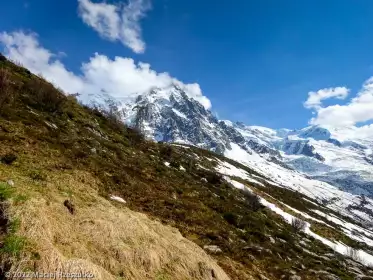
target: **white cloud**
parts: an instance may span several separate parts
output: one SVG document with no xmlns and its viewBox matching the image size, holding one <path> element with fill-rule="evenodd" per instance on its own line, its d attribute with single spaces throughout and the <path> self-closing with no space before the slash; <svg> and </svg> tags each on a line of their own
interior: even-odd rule
<svg viewBox="0 0 373 280">
<path fill-rule="evenodd" d="M 326 99 L 332 98 L 345 99 L 349 93 L 349 89 L 345 87 L 337 87 L 335 88 L 327 88 L 321 89 L 316 92 L 312 91 L 308 93 L 308 98 L 306 102 L 304 104 L 305 107 L 310 109 L 312 108 L 317 109 L 321 108 L 322 101 Z"/>
<path fill-rule="evenodd" d="M 355 97 L 351 99 L 349 103 L 345 105 L 333 105 L 326 107 L 316 107 L 316 116 L 310 120 L 311 124 L 329 125 L 336 126 L 352 126 L 357 125 L 360 123 L 371 121 L 373 120 L 373 76 L 364 83 L 362 88 Z"/>
<path fill-rule="evenodd" d="M 62 88 L 67 92 L 81 92 L 83 88 L 84 83 L 80 77 L 69 71 L 67 71 L 60 61 L 56 60 L 56 56 L 48 50 L 41 47 L 38 42 L 36 34 L 25 34 L 21 32 L 14 32 L 10 34 L 5 32 L 0 33 L 0 41 L 5 47 L 5 53 L 9 58 L 22 64 L 35 74 L 41 74 L 48 80 Z"/>
<path fill-rule="evenodd" d="M 93 3 L 88 0 L 79 0 L 79 13 L 84 22 L 88 25 L 93 28 L 103 37 L 114 41 L 118 39 L 120 34 L 119 28 L 121 19 L 118 13 L 119 9 L 117 6 L 109 4 L 103 3 Z"/>
<path fill-rule="evenodd" d="M 130 0 L 128 4 L 124 6 L 122 13 L 122 21 L 121 26 L 122 38 L 122 42 L 132 48 L 136 52 L 144 52 L 145 48 L 145 44 L 141 37 L 141 28 L 138 22 L 144 17 L 146 12 L 151 8 L 150 0 Z"/>
<path fill-rule="evenodd" d="M 31 71 L 38 74 L 40 73 L 46 78 L 67 92 L 72 93 L 80 93 L 84 95 L 99 95 L 103 92 L 115 98 L 120 99 L 131 98 L 154 87 L 165 87 L 173 84 L 177 84 L 186 90 L 187 94 L 198 101 L 207 108 L 212 107 L 209 99 L 204 96 L 198 84 L 185 84 L 173 77 L 167 72 L 159 73 L 152 69 L 149 64 L 140 62 L 137 65 L 134 60 L 130 58 L 116 57 L 112 60 L 104 55 L 96 53 L 91 57 L 89 61 L 82 64 L 80 74 L 76 74 L 67 70 L 61 61 L 51 52 L 40 45 L 36 34 L 26 34 L 22 32 L 18 32 L 8 33 L 4 32 L 0 34 L 0 41 L 5 47 L 5 54 L 11 59 L 20 62 Z"/>
<path fill-rule="evenodd" d="M 136 53 L 143 53 L 145 50 L 145 44 L 142 38 L 142 32 L 140 24 L 140 20 L 145 17 L 146 13 L 151 7 L 150 0 L 131 0 L 126 4 L 108 4 L 104 2 L 100 3 L 94 3 L 89 0 L 78 0 L 79 4 L 79 15 L 86 24 L 96 30 L 102 37 L 112 41 L 118 40 L 131 49 Z"/>
<path fill-rule="evenodd" d="M 369 139 L 373 138 L 373 125 L 366 125 L 364 126 L 358 127 L 357 131 L 356 131 L 355 135 L 351 136 L 351 138 L 356 137 L 356 135 L 359 135 L 359 137 L 365 139 Z"/>
</svg>

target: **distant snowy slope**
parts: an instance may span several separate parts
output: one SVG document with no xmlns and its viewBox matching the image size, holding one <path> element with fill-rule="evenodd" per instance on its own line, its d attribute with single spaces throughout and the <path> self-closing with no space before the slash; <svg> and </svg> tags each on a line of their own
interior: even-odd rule
<svg viewBox="0 0 373 280">
<path fill-rule="evenodd" d="M 373 159 L 372 150 L 373 140 L 367 138 L 363 138 L 351 128 L 338 128 L 314 126 L 309 127 L 299 130 L 273 130 L 248 126 L 234 126 L 248 139 L 254 139 L 272 149 L 276 149 L 281 152 L 282 162 L 290 167 L 316 179 L 327 182 L 355 194 L 373 195 Z"/>
<path fill-rule="evenodd" d="M 130 100 L 110 101 L 111 107 L 117 108 L 117 113 L 125 123 L 140 130 L 149 138 L 159 141 L 190 144 L 222 154 L 246 165 L 261 174 L 263 179 L 275 185 L 293 189 L 328 205 L 335 210 L 360 220 L 373 220 L 373 210 L 370 200 L 365 200 L 364 195 L 373 197 L 373 141 L 349 128 L 337 128 L 321 126 L 310 126 L 299 130 L 281 129 L 277 130 L 258 126 L 248 126 L 243 123 L 219 120 L 209 111 L 197 101 L 189 97 L 185 90 L 175 85 L 164 88 L 154 88 L 148 92 L 142 93 Z M 94 104 L 107 102 L 105 95 L 93 99 Z"/>
</svg>

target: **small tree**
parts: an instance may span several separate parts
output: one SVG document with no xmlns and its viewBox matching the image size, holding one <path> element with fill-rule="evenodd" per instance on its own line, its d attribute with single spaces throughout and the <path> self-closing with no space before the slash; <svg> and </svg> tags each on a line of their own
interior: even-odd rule
<svg viewBox="0 0 373 280">
<path fill-rule="evenodd" d="M 293 217 L 295 218 L 292 219 L 291 225 L 295 233 L 296 232 L 300 232 L 305 230 L 307 223 L 304 221 L 298 218 Z"/>
</svg>

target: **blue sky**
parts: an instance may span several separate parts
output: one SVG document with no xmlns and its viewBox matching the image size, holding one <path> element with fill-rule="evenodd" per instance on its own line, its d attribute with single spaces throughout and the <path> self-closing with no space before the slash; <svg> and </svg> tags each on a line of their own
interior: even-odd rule
<svg viewBox="0 0 373 280">
<path fill-rule="evenodd" d="M 350 96 L 356 94 L 363 84 L 373 73 L 373 35 L 371 31 L 373 24 L 373 2 L 367 0 L 351 1 L 322 1 L 272 0 L 256 1 L 238 0 L 234 1 L 216 0 L 152 0 L 152 9 L 145 9 L 143 18 L 139 22 L 141 29 L 141 37 L 146 46 L 144 53 L 137 53 L 119 41 L 111 41 L 101 37 L 96 30 L 84 22 L 78 12 L 78 0 L 55 1 L 45 0 L 32 1 L 18 0 L 6 0 L 1 3 L 0 31 L 11 32 L 19 30 L 36 32 L 40 45 L 56 54 L 67 69 L 79 74 L 82 62 L 86 62 L 97 52 L 113 60 L 116 55 L 148 63 L 158 72 L 166 72 L 184 83 L 198 83 L 204 93 L 212 102 L 212 111 L 218 112 L 220 118 L 276 128 L 284 127 L 297 128 L 306 126 L 316 109 L 316 115 L 320 115 L 319 108 L 308 109 L 303 106 L 310 92 L 325 88 L 346 87 L 350 89 Z M 337 99 L 321 98 L 324 116 L 337 103 L 347 108 L 351 101 L 346 94 Z M 348 124 L 371 121 L 355 115 Z M 117 4 L 121 1 L 107 1 L 108 4 Z"/>
</svg>

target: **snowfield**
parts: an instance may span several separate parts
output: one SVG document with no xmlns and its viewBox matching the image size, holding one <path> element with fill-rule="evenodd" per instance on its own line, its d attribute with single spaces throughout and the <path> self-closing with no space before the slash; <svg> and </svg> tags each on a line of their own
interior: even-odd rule
<svg viewBox="0 0 373 280">
<path fill-rule="evenodd" d="M 308 235 L 318 240 L 335 251 L 343 255 L 350 257 L 351 251 L 354 251 L 356 255 L 356 260 L 368 266 L 373 266 L 373 256 L 362 250 L 356 250 L 340 242 L 327 239 L 315 233 L 311 230 L 311 226 L 309 222 L 305 221 L 306 225 L 303 231 Z M 373 246 L 373 232 L 359 226 L 342 220 L 333 215 L 324 213 L 318 210 L 312 210 L 317 214 L 342 227 L 343 232 L 352 239 L 365 243 L 370 246 Z M 244 170 L 236 167 L 229 163 L 225 162 L 219 160 L 216 171 L 224 175 L 225 180 L 230 183 L 235 187 L 239 189 L 247 189 L 253 192 L 247 186 L 230 178 L 229 176 L 238 177 L 248 181 L 252 179 L 248 173 Z M 281 209 L 273 203 L 271 203 L 262 197 L 260 197 L 260 203 L 282 217 L 287 223 L 292 224 L 293 220 L 297 218 Z M 335 195 L 339 195 L 341 191 L 335 190 L 330 191 L 330 186 L 326 186 L 321 188 L 314 185 L 315 189 L 319 191 L 310 197 L 317 199 L 321 197 L 330 199 Z M 279 201 L 278 202 L 290 210 L 302 216 L 307 219 L 320 223 L 332 228 L 332 226 L 319 219 L 313 217 Z M 346 205 L 343 203 L 336 203 L 329 208 L 334 209 L 340 209 L 341 205 Z M 345 201 L 352 202 L 357 198 L 352 196 Z M 303 194 L 311 194 L 310 190 L 305 190 Z M 301 192 L 303 192 L 299 185 L 295 188 Z M 325 184 L 321 182 L 317 182 L 320 184 Z M 315 180 L 309 180 L 312 182 Z"/>
<path fill-rule="evenodd" d="M 350 217 L 362 221 L 370 222 L 372 218 L 365 212 L 359 211 L 350 211 L 348 207 L 352 205 L 357 206 L 361 204 L 362 198 L 361 196 L 342 191 L 338 188 L 327 183 L 312 179 L 308 179 L 302 174 L 296 171 L 287 169 L 277 164 L 268 161 L 262 158 L 258 159 L 258 155 L 251 155 L 241 148 L 234 144 L 232 144 L 233 148 L 225 153 L 226 156 L 239 162 L 260 173 L 267 182 L 278 186 L 288 188 L 301 193 L 316 200 L 321 204 L 325 204 L 326 207 Z M 245 171 L 223 163 L 218 166 L 217 171 L 223 174 L 240 177 L 244 179 L 249 178 L 251 179 Z M 369 198 L 365 198 L 366 204 L 362 208 L 371 209 L 373 205 L 373 200 Z"/>
<path fill-rule="evenodd" d="M 236 167 L 229 163 L 218 160 L 219 163 L 217 169 L 216 167 L 216 171 L 224 175 L 226 175 L 238 177 L 248 181 L 252 183 L 264 186 L 264 184 L 253 178 L 244 170 Z"/>
<path fill-rule="evenodd" d="M 340 219 L 331 214 L 326 214 L 318 210 L 316 210 L 312 209 L 312 211 L 332 222 L 336 224 L 341 226 L 344 233 L 352 239 L 353 239 L 357 241 L 363 242 L 370 246 L 373 246 L 373 232 L 369 230 L 348 222 L 343 221 Z"/>
<path fill-rule="evenodd" d="M 304 232 L 308 235 L 320 241 L 335 251 L 341 254 L 346 256 L 350 256 L 350 252 L 354 249 L 340 242 L 332 241 L 317 234 L 313 232 L 310 228 L 310 224 L 306 221 L 306 226 Z M 275 204 L 271 203 L 261 197 L 260 199 L 261 204 L 267 207 L 274 212 L 279 215 L 283 217 L 283 218 L 287 223 L 292 224 L 292 221 L 297 217 L 292 216 L 276 206 Z M 373 255 L 371 255 L 362 250 L 356 250 L 357 257 L 356 255 L 356 260 L 368 266 L 373 266 Z"/>
</svg>

